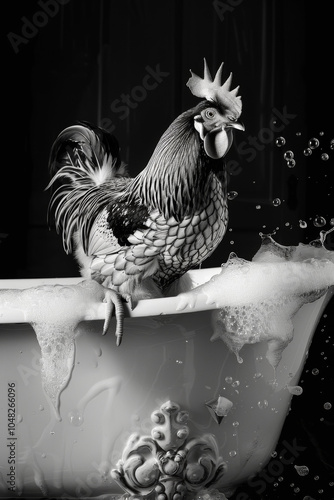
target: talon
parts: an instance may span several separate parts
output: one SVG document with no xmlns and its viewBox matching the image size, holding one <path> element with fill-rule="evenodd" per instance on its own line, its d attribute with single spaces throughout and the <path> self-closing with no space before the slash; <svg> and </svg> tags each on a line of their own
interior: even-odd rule
<svg viewBox="0 0 334 500">
<path fill-rule="evenodd" d="M 105 293 L 105 297 L 104 300 L 107 304 L 106 316 L 103 328 L 102 334 L 105 335 L 109 327 L 112 316 L 115 308 L 116 328 L 115 334 L 116 338 L 116 344 L 118 347 L 121 343 L 123 335 L 124 311 L 121 295 L 113 290 L 107 289 Z"/>
</svg>

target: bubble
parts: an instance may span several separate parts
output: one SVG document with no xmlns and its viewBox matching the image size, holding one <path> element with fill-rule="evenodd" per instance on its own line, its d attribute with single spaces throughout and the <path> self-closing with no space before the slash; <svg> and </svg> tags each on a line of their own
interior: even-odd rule
<svg viewBox="0 0 334 500">
<path fill-rule="evenodd" d="M 324 134 L 324 131 L 320 131 L 319 134 L 321 136 L 325 135 Z"/>
<path fill-rule="evenodd" d="M 258 403 L 257 404 L 260 409 L 264 409 L 268 407 L 268 401 L 266 400 L 262 400 L 264 401 L 258 401 Z"/>
<path fill-rule="evenodd" d="M 228 200 L 232 200 L 236 198 L 238 196 L 238 192 L 236 191 L 231 191 L 227 193 L 227 196 Z"/>
<path fill-rule="evenodd" d="M 77 427 L 81 426 L 83 424 L 84 418 L 83 420 L 83 415 L 77 410 L 73 410 L 69 412 L 68 417 L 71 424 Z"/>
<path fill-rule="evenodd" d="M 39 405 L 39 411 L 44 411 L 44 407 L 41 403 L 41 405 Z"/>
<path fill-rule="evenodd" d="M 326 402 L 324 405 L 324 409 L 329 410 L 332 408 L 332 404 L 330 402 Z"/>
<path fill-rule="evenodd" d="M 46 458 L 46 453 L 42 453 L 41 456 L 42 458 Z"/>
<path fill-rule="evenodd" d="M 232 387 L 238 387 L 240 384 L 241 383 L 237 380 L 232 383 Z"/>
<path fill-rule="evenodd" d="M 319 143 L 320 144 L 318 139 L 314 137 L 312 137 L 308 142 L 308 146 L 312 149 L 317 149 L 315 148 L 319 147 Z"/>
<path fill-rule="evenodd" d="M 234 421 L 232 425 L 235 427 L 238 427 L 239 426 L 239 422 L 238 421 Z"/>
<path fill-rule="evenodd" d="M 271 454 L 271 457 L 274 458 L 277 456 L 277 452 L 275 451 L 274 450 Z"/>
<path fill-rule="evenodd" d="M 229 456 L 233 457 L 237 455 L 237 451 L 233 450 L 232 449 L 229 453 Z"/>
<path fill-rule="evenodd" d="M 280 198 L 277 198 L 273 199 L 272 203 L 274 206 L 278 206 L 281 205 L 281 201 Z"/>
<path fill-rule="evenodd" d="M 312 369 L 312 374 L 314 375 L 318 375 L 319 373 L 319 369 L 315 368 Z"/>
<path fill-rule="evenodd" d="M 295 395 L 301 395 L 303 392 L 303 388 L 299 386 L 287 386 L 288 391 L 292 394 Z"/>
<path fill-rule="evenodd" d="M 305 148 L 303 152 L 304 156 L 310 156 L 312 153 L 312 149 L 310 148 Z"/>
<path fill-rule="evenodd" d="M 258 206 L 257 204 L 255 208 L 258 209 L 256 210 L 261 209 L 261 205 L 258 204 Z"/>
<path fill-rule="evenodd" d="M 307 228 L 307 222 L 302 220 L 299 220 L 299 227 L 303 229 Z"/>
<path fill-rule="evenodd" d="M 230 383 L 228 384 L 232 383 L 232 379 L 233 380 L 231 376 L 229 376 L 225 377 L 225 379 L 226 383 Z"/>
<path fill-rule="evenodd" d="M 296 161 L 293 159 L 289 160 L 288 159 L 287 164 L 288 168 L 294 168 L 296 164 Z"/>
<path fill-rule="evenodd" d="M 290 150 L 288 150 L 284 153 L 283 158 L 286 160 L 290 160 L 294 158 L 294 153 Z"/>
<path fill-rule="evenodd" d="M 329 159 L 329 155 L 326 153 L 322 153 L 321 156 L 321 160 L 326 161 Z"/>
<path fill-rule="evenodd" d="M 313 221 L 313 225 L 316 227 L 322 227 L 326 225 L 326 220 L 325 218 L 321 216 L 317 216 Z"/>
<path fill-rule="evenodd" d="M 302 476 L 304 476 L 308 474 L 309 472 L 309 468 L 307 466 L 303 465 L 300 466 L 296 465 L 294 467 L 299 475 Z"/>
<path fill-rule="evenodd" d="M 275 142 L 277 146 L 277 147 L 281 147 L 285 145 L 286 143 L 286 141 L 284 137 L 281 136 L 277 138 Z"/>
<path fill-rule="evenodd" d="M 333 151 L 334 147 L 334 139 L 331 139 L 330 144 L 330 149 L 332 149 Z"/>
</svg>

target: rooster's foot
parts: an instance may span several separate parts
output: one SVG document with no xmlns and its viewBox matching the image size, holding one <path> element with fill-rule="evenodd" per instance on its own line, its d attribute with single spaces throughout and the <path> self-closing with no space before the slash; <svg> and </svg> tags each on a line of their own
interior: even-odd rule
<svg viewBox="0 0 334 500">
<path fill-rule="evenodd" d="M 116 335 L 116 344 L 118 347 L 121 343 L 123 335 L 124 309 L 122 298 L 120 294 L 113 290 L 109 289 L 105 289 L 104 301 L 107 305 L 106 312 L 106 316 L 103 328 L 103 335 L 105 335 L 108 329 L 114 312 L 115 312 L 116 326 L 115 337 Z"/>
</svg>

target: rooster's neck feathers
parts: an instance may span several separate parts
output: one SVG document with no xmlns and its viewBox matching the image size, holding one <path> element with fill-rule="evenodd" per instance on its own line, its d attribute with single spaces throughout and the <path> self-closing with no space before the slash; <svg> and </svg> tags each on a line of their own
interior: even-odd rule
<svg viewBox="0 0 334 500">
<path fill-rule="evenodd" d="M 198 107 L 182 114 L 173 122 L 161 137 L 146 168 L 128 185 L 125 195 L 130 202 L 144 203 L 150 209 L 158 209 L 166 219 L 173 217 L 178 220 L 202 206 L 206 193 L 210 188 L 214 171 L 217 167 L 217 162 L 210 160 L 204 152 L 202 143 L 193 125 L 193 117 L 198 111 Z M 219 167 L 223 169 L 223 164 L 220 160 Z"/>
</svg>

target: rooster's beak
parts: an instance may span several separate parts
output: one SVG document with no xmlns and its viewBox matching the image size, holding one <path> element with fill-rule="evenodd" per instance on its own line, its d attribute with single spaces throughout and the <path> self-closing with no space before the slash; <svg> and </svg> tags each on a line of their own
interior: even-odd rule
<svg viewBox="0 0 334 500">
<path fill-rule="evenodd" d="M 230 121 L 225 126 L 225 128 L 233 128 L 237 130 L 245 131 L 245 127 L 243 123 L 235 121 L 236 122 Z"/>
</svg>

